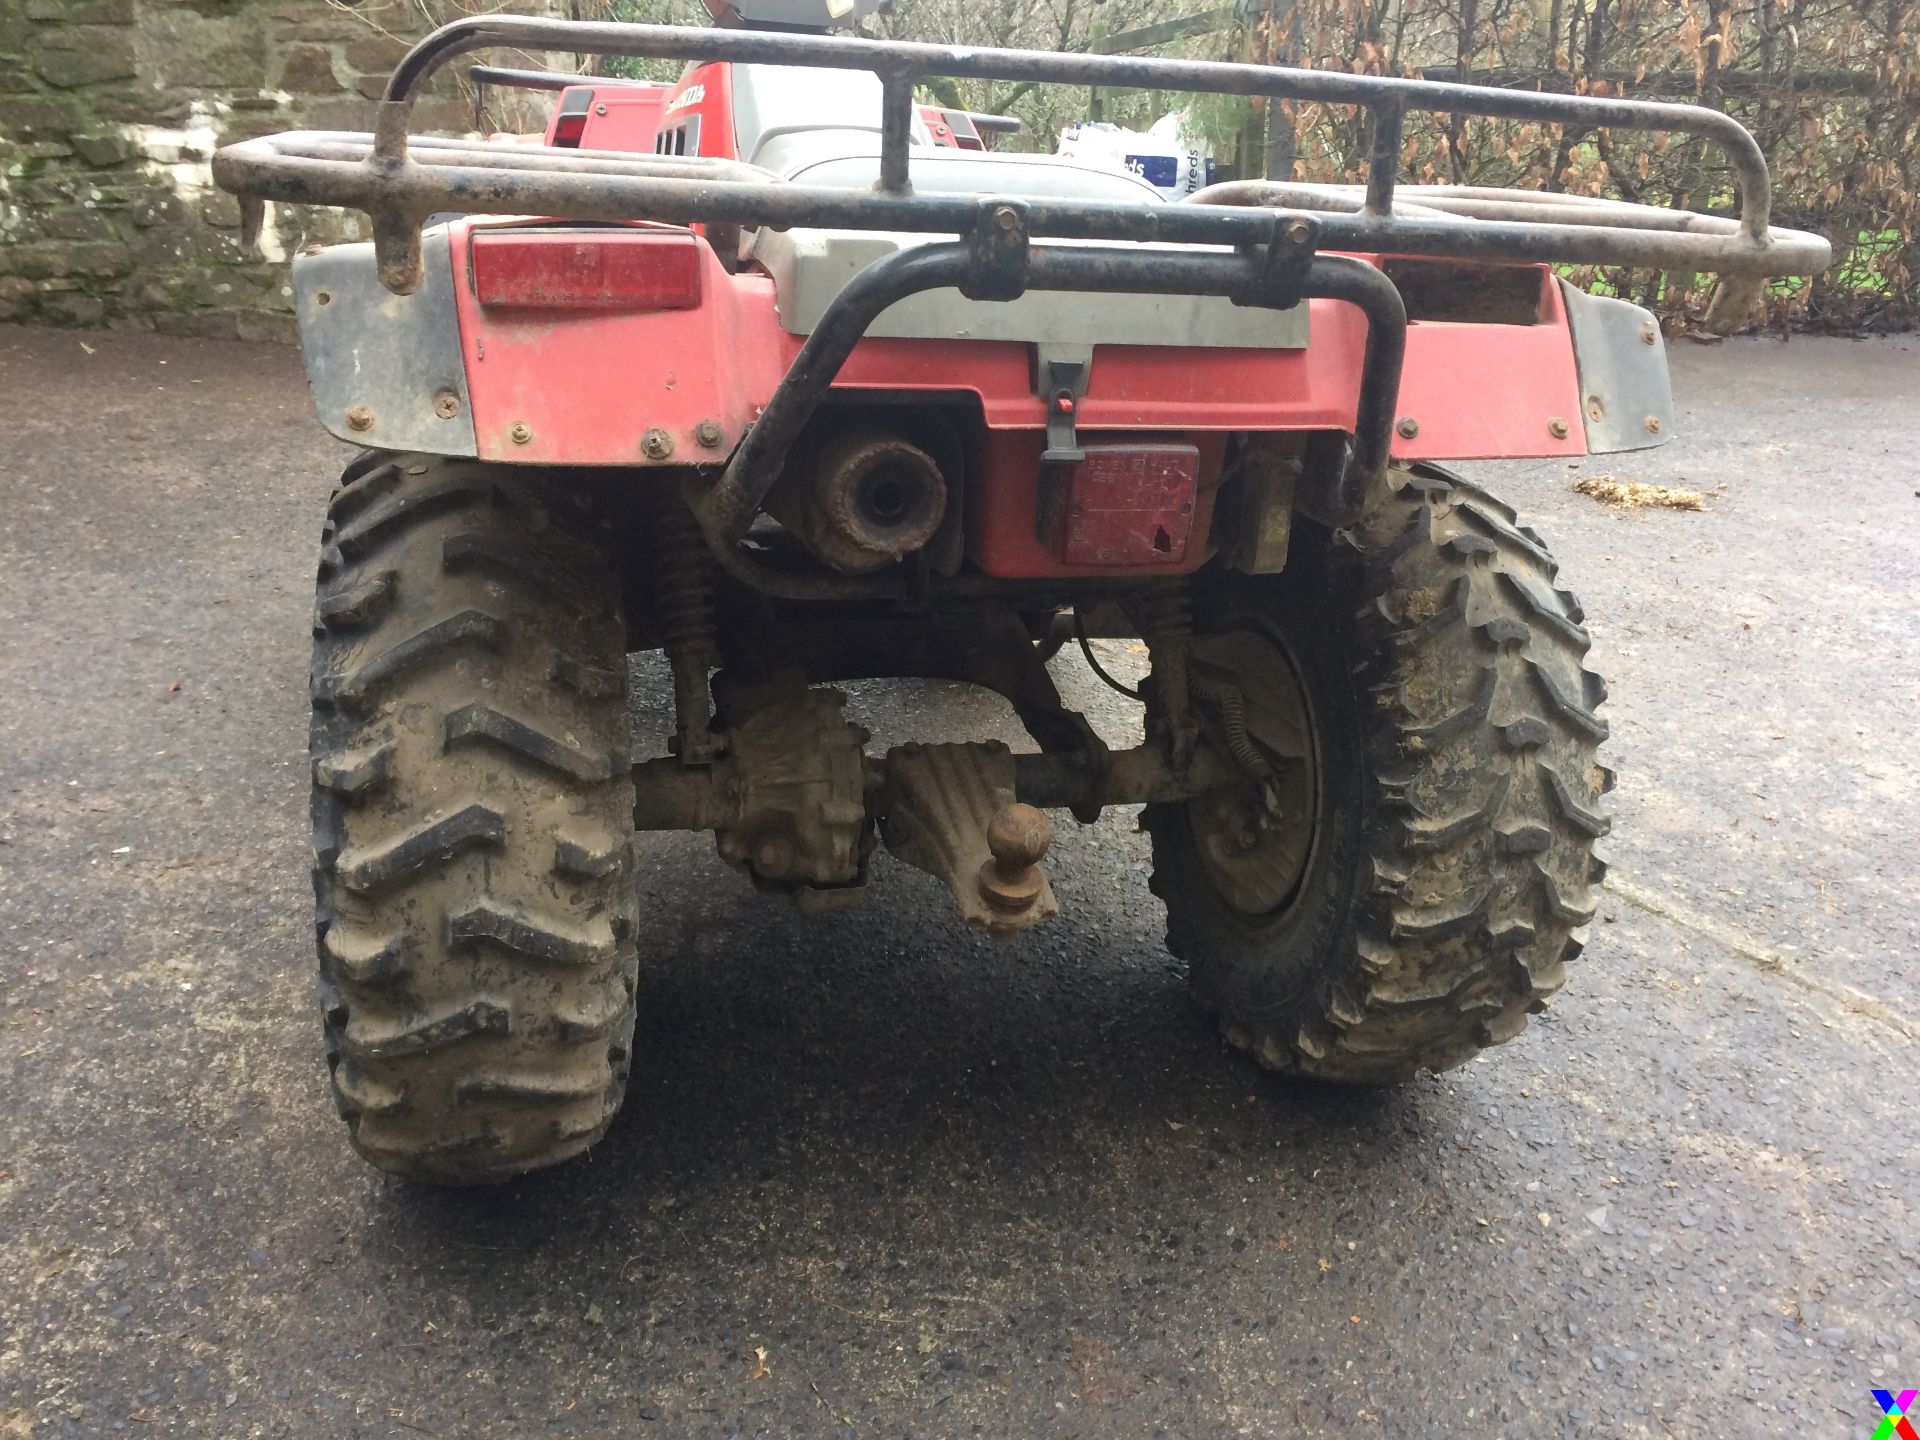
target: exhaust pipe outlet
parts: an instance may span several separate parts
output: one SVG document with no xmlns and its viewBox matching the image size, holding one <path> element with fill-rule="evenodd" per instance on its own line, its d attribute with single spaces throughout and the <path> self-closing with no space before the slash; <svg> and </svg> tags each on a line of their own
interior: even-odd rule
<svg viewBox="0 0 1920 1440">
<path fill-rule="evenodd" d="M 936 461 L 923 449 L 898 434 L 871 428 L 855 428 L 825 442 L 809 460 L 790 469 L 768 496 L 767 509 L 823 561 L 839 572 L 858 575 L 879 570 L 926 545 L 938 530 L 946 510 L 946 482 Z"/>
</svg>

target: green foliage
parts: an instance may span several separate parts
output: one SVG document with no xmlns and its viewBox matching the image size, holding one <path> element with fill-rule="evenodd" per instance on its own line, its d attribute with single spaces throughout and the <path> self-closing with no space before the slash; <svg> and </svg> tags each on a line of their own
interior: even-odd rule
<svg viewBox="0 0 1920 1440">
<path fill-rule="evenodd" d="M 640 23 L 699 26 L 709 23 L 708 12 L 701 0 L 607 0 L 604 18 Z M 606 57 L 602 63 L 602 72 L 610 76 L 668 82 L 676 80 L 684 67 L 682 62 L 653 60 L 630 57 Z"/>
<path fill-rule="evenodd" d="M 1773 171 L 1775 223 L 1822 232 L 1835 242 L 1836 264 L 1809 282 L 1770 287 L 1768 317 L 1844 329 L 1910 324 L 1919 317 L 1920 219 L 1920 0 L 1686 0 L 1301 0 L 1296 56 L 1314 66 L 1554 91 L 1690 102 L 1725 110 L 1753 132 Z M 1575 133 L 1508 122 L 1422 117 L 1407 127 L 1402 174 L 1417 180 L 1567 191 L 1731 215 L 1738 208 L 1731 168 L 1714 147 L 1682 137 L 1603 129 Z M 1357 178 L 1362 164 L 1361 136 L 1339 117 L 1301 106 L 1298 173 L 1307 178 Z M 1691 316 L 1707 301 L 1705 276 L 1611 271 L 1592 277 L 1601 285 L 1676 316 Z"/>
</svg>

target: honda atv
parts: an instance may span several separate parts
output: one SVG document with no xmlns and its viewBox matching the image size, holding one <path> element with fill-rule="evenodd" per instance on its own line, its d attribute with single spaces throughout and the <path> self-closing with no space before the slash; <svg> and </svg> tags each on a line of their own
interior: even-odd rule
<svg viewBox="0 0 1920 1440">
<path fill-rule="evenodd" d="M 1608 734 L 1582 612 L 1538 533 L 1439 459 L 1574 456 L 1660 444 L 1674 429 L 1660 329 L 1648 312 L 1557 279 L 1555 261 L 1719 274 L 1714 322 L 1742 320 L 1767 278 L 1825 267 L 1825 240 L 1769 227 L 1765 162 L 1735 121 L 1691 107 L 1230 64 L 871 42 L 828 32 L 866 0 L 720 0 L 714 29 L 477 16 L 436 30 L 396 67 L 371 134 L 289 133 L 228 146 L 213 165 L 256 224 L 267 200 L 365 211 L 372 239 L 303 255 L 293 270 L 305 360 L 322 424 L 361 447 L 327 508 L 316 603 L 311 760 L 320 989 L 334 1091 L 359 1153 L 390 1172 L 437 1182 L 494 1181 L 577 1155 L 607 1131 L 627 1082 L 640 974 L 636 834 L 701 829 L 752 883 L 810 913 L 863 903 L 878 845 L 944 881 L 964 922 L 1006 936 L 1053 917 L 1047 809 L 1090 823 L 1107 806 L 1143 806 L 1170 946 L 1229 1041 L 1277 1071 L 1372 1085 L 1454 1065 L 1516 1035 L 1562 984 L 1594 914 Z M 1171 202 L 1133 174 L 960 143 L 930 127 L 915 88 L 935 76 L 1226 94 L 1365 107 L 1374 136 L 1363 186 L 1228 181 Z M 1557 194 L 1396 184 L 1407 111 L 1681 132 L 1719 146 L 1738 185 L 1739 214 L 1718 218 Z M 413 99 L 448 60 L 488 46 L 688 61 L 667 91 L 571 76 L 543 144 L 410 137 Z M 893 675 L 970 682 L 1005 696 L 1035 744 L 905 744 L 876 755 L 837 683 Z M 1110 750 L 1049 676 L 1051 650 L 1092 636 L 1145 641 L 1141 743 Z M 672 670 L 674 733 L 630 736 L 626 657 L 658 649 Z"/>
</svg>

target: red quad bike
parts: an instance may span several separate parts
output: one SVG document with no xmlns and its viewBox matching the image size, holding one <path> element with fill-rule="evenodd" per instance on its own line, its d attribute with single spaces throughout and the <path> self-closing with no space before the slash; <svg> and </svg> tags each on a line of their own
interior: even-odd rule
<svg viewBox="0 0 1920 1440">
<path fill-rule="evenodd" d="M 1583 615 L 1538 534 L 1436 459 L 1576 456 L 1657 445 L 1673 431 L 1661 333 L 1648 312 L 1556 279 L 1550 261 L 1718 273 L 1714 321 L 1739 322 L 1766 279 L 1825 267 L 1825 240 L 1771 227 L 1764 159 L 1738 123 L 1692 107 L 1230 64 L 869 42 L 828 32 L 868 0 L 715 0 L 715 29 L 476 16 L 430 34 L 393 71 L 373 135 L 299 132 L 233 144 L 213 164 L 256 219 L 268 201 L 350 207 L 370 216 L 372 240 L 303 255 L 293 269 L 306 364 L 325 428 L 368 449 L 347 467 L 323 529 L 311 681 L 315 874 L 325 1047 L 354 1147 L 379 1168 L 438 1183 L 498 1180 L 575 1156 L 606 1132 L 628 1079 L 638 977 L 635 833 L 710 829 L 724 858 L 807 913 L 862 903 L 876 844 L 945 881 L 965 922 L 1005 935 L 1054 916 L 1044 811 L 1143 805 L 1170 945 L 1229 1041 L 1278 1071 L 1375 1084 L 1454 1065 L 1517 1034 L 1561 985 L 1593 914 L 1609 774 Z M 1237 94 L 1364 106 L 1375 136 L 1364 186 L 1228 182 L 1171 203 L 1134 176 L 939 137 L 914 97 L 930 76 Z M 1740 207 L 1723 218 L 1548 193 L 1395 185 L 1408 110 L 1679 132 L 1719 147 Z M 447 61 L 488 46 L 688 61 L 670 90 L 573 77 L 543 145 L 410 137 L 413 98 Z M 935 676 L 1003 694 L 1037 745 L 909 744 L 872 755 L 836 681 Z M 1050 645 L 1091 635 L 1145 640 L 1142 743 L 1109 750 L 1048 676 Z M 675 733 L 633 751 L 626 656 L 660 649 L 674 675 Z"/>
</svg>

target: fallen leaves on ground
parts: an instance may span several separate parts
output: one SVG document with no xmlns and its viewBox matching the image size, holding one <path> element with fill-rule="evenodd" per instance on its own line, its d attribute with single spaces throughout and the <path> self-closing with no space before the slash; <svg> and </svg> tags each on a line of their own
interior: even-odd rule
<svg viewBox="0 0 1920 1440">
<path fill-rule="evenodd" d="M 1573 484 L 1573 490 L 1609 505 L 1627 509 L 1658 508 L 1698 511 L 1704 509 L 1704 498 L 1700 492 L 1691 489 L 1631 481 L 1618 481 L 1608 474 L 1583 478 Z"/>
</svg>

